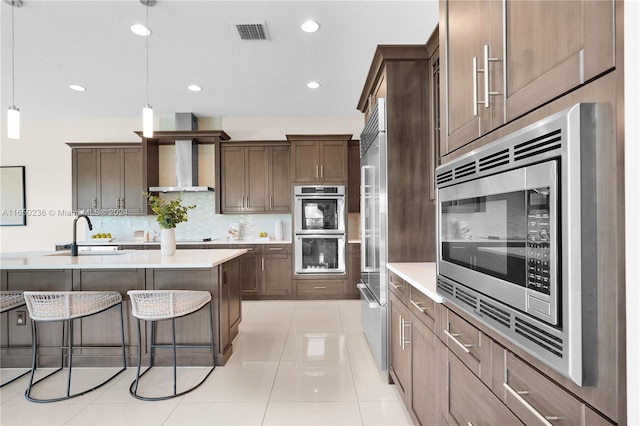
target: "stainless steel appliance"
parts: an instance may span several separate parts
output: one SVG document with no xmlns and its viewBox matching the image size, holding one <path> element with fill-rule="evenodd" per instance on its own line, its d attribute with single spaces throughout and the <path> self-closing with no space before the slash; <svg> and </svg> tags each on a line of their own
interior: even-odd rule
<svg viewBox="0 0 640 426">
<path fill-rule="evenodd" d="M 294 227 L 295 231 L 294 250 L 295 274 L 345 274 L 346 241 L 345 232 L 346 213 L 345 206 L 345 185 L 326 186 L 320 185 L 312 186 L 294 186 Z"/>
<path fill-rule="evenodd" d="M 294 195 L 295 234 L 343 233 L 344 235 L 345 231 L 346 213 L 345 208 L 345 185 L 336 185 L 332 186 L 294 186 Z"/>
<path fill-rule="evenodd" d="M 492 327 L 536 357 L 580 385 L 591 381 L 596 372 L 591 349 L 595 344 L 596 271 L 597 233 L 595 196 L 595 148 L 608 123 L 607 108 L 596 104 L 578 104 L 441 166 L 436 171 L 438 215 L 438 292 Z"/>
<path fill-rule="evenodd" d="M 387 329 L 387 210 L 386 206 L 387 194 L 387 174 L 386 164 L 387 144 L 385 99 L 379 98 L 361 135 L 361 276 L 361 282 L 357 285 L 361 293 L 361 319 L 365 335 L 373 355 L 381 371 L 386 372 L 388 368 Z"/>
<path fill-rule="evenodd" d="M 346 247 L 344 234 L 323 234 L 317 235 L 305 234 L 295 236 L 295 274 L 342 274 L 346 273 L 345 262 Z"/>
</svg>

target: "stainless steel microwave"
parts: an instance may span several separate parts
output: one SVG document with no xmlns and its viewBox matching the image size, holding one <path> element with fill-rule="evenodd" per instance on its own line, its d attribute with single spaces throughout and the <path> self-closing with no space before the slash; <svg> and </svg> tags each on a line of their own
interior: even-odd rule
<svg viewBox="0 0 640 426">
<path fill-rule="evenodd" d="M 611 121 L 606 104 L 577 104 L 443 165 L 436 169 L 438 238 L 438 293 L 490 326 L 539 359 L 580 385 L 594 380 L 595 365 L 589 365 L 594 358 L 588 351 L 596 345 L 595 315 L 597 263 L 596 177 L 595 156 L 599 139 L 606 136 Z"/>
</svg>

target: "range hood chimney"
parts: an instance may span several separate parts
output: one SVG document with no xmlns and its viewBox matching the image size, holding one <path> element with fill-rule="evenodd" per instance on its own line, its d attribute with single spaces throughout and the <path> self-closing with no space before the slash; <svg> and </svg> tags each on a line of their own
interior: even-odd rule
<svg viewBox="0 0 640 426">
<path fill-rule="evenodd" d="M 175 140 L 175 154 L 176 160 L 175 167 L 176 177 L 175 175 L 176 186 L 164 187 L 150 187 L 149 192 L 196 192 L 213 191 L 213 188 L 205 186 L 198 186 L 198 146 L 197 141 L 190 139 L 184 140 Z M 187 131 L 193 131 L 198 130 L 197 117 L 191 113 L 175 113 L 175 126 L 176 130 Z"/>
</svg>

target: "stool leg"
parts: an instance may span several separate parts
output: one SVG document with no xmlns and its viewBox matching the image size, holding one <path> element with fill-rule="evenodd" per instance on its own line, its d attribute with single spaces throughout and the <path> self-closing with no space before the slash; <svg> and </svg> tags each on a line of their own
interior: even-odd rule
<svg viewBox="0 0 640 426">
<path fill-rule="evenodd" d="M 126 368 L 126 355 L 125 338 L 124 319 L 122 301 L 120 304 L 121 327 L 121 334 L 122 350 L 123 364 L 123 368 Z"/>
<path fill-rule="evenodd" d="M 214 369 L 215 367 L 215 362 L 216 364 L 215 357 L 216 359 L 215 346 L 214 340 L 213 319 L 213 313 L 212 304 L 213 303 L 209 302 L 209 314 L 210 336 L 212 355 L 212 365 Z"/>
<path fill-rule="evenodd" d="M 68 370 L 67 391 L 67 397 L 71 396 L 70 395 L 71 380 L 72 368 L 73 346 L 73 320 L 71 319 L 67 321 L 68 325 L 68 352 L 67 356 L 68 360 Z"/>
<path fill-rule="evenodd" d="M 150 356 L 150 363 L 149 367 L 152 367 L 154 364 L 154 357 L 155 337 L 155 321 L 151 321 L 150 324 L 150 342 L 149 346 Z"/>
<path fill-rule="evenodd" d="M 32 353 L 31 372 L 29 382 L 25 394 L 26 398 L 29 399 L 30 397 L 31 388 L 33 383 L 34 378 L 36 369 L 37 349 L 37 322 L 32 320 Z"/>
<path fill-rule="evenodd" d="M 140 376 L 141 360 L 141 320 L 137 318 L 137 344 L 138 348 L 137 353 L 137 368 L 136 377 L 133 388 L 133 394 L 137 394 L 137 390 Z"/>
<path fill-rule="evenodd" d="M 177 393 L 177 362 L 176 343 L 175 322 L 175 318 L 172 318 L 172 335 L 173 357 L 173 394 L 176 395 Z"/>
</svg>

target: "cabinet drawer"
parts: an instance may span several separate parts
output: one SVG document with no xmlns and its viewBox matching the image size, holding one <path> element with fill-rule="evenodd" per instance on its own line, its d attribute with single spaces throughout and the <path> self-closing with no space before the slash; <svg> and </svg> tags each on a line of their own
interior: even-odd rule
<svg viewBox="0 0 640 426">
<path fill-rule="evenodd" d="M 283 253 L 290 254 L 291 252 L 291 244 L 283 244 L 279 245 L 271 244 L 265 244 L 262 248 L 262 253 L 266 255 L 273 254 L 278 254 Z"/>
<path fill-rule="evenodd" d="M 496 389 L 494 384 L 494 391 L 500 395 L 507 406 L 527 425 L 547 425 L 551 424 L 555 426 L 608 424 L 608 422 L 592 411 L 581 401 L 572 396 L 561 387 L 551 381 L 508 351 L 506 357 L 505 377 L 503 377 L 502 389 Z"/>
<path fill-rule="evenodd" d="M 458 356 L 463 363 L 487 385 L 491 385 L 491 339 L 489 338 L 471 324 L 456 314 L 447 309 L 444 316 L 446 320 L 443 328 L 444 334 L 444 340 L 450 350 Z"/>
<path fill-rule="evenodd" d="M 409 301 L 408 305 L 414 315 L 432 331 L 436 333 L 437 327 L 437 319 L 439 316 L 439 304 L 432 299 L 422 293 L 411 286 L 410 288 Z"/>
<path fill-rule="evenodd" d="M 447 360 L 447 375 L 448 391 L 445 397 L 445 410 L 450 424 L 479 426 L 480 425 L 523 425 L 515 415 L 486 387 L 460 361 L 449 349 L 446 354 Z"/>
<path fill-rule="evenodd" d="M 309 295 L 313 294 L 322 295 L 326 294 L 329 295 L 339 295 L 343 294 L 344 288 L 344 281 L 340 280 L 332 281 L 308 281 L 296 280 L 296 290 L 298 295 Z"/>
<path fill-rule="evenodd" d="M 388 287 L 390 291 L 400 298 L 402 302 L 406 304 L 407 300 L 406 297 L 409 292 L 409 286 L 404 280 L 394 273 L 388 270 Z"/>
</svg>

